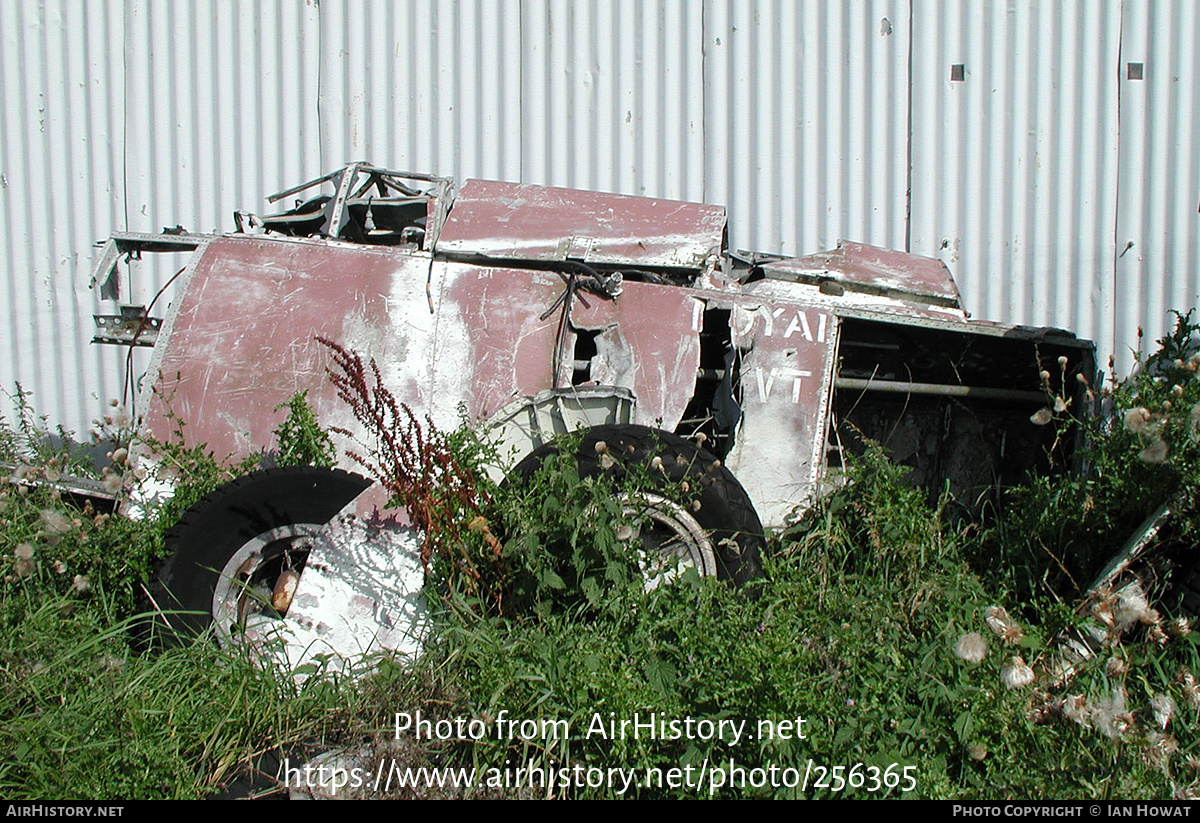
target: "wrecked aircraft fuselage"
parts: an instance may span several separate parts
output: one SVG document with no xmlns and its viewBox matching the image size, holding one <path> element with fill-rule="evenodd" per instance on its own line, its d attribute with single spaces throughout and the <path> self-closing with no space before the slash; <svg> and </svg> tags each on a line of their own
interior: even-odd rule
<svg viewBox="0 0 1200 823">
<path fill-rule="evenodd" d="M 641 425 L 697 439 L 740 481 L 764 524 L 780 526 L 836 481 L 843 458 L 867 437 L 880 442 L 926 486 L 948 490 L 969 509 L 984 494 L 1046 464 L 1056 434 L 1040 412 L 1060 397 L 1082 406 L 1084 388 L 1075 375 L 1094 376 L 1093 346 L 1063 331 L 969 321 L 950 273 L 940 261 L 848 242 L 828 252 L 798 258 L 732 253 L 725 245 L 725 211 L 717 206 L 499 182 L 467 181 L 455 197 L 448 180 L 354 164 L 317 182 L 335 190 L 273 217 L 237 216 L 245 232 L 227 235 L 120 235 L 110 240 L 95 279 L 114 298 L 117 265 L 145 250 L 193 250 L 176 299 L 160 328 L 139 416 L 155 436 L 171 435 L 170 414 L 186 422 L 185 437 L 219 455 L 245 456 L 271 446 L 280 404 L 304 390 L 322 425 L 359 430 L 325 374 L 329 351 L 315 339 L 322 336 L 377 362 L 395 398 L 448 429 L 460 423 L 459 406 L 479 425 L 492 425 L 513 464 L 556 432 L 603 424 Z"/>
</svg>

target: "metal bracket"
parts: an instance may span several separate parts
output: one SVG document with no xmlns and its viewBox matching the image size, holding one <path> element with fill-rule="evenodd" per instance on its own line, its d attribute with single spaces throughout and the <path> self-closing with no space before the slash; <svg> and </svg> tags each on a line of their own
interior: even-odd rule
<svg viewBox="0 0 1200 823">
<path fill-rule="evenodd" d="M 163 321 L 159 318 L 148 316 L 144 306 L 121 305 L 121 315 L 93 315 L 97 330 L 91 342 L 95 343 L 152 347 L 156 344 L 158 333 Z"/>
</svg>

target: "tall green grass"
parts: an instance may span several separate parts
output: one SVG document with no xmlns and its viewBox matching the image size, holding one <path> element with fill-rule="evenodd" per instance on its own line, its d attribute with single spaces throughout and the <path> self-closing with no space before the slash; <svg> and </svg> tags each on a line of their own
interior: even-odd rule
<svg viewBox="0 0 1200 823">
<path fill-rule="evenodd" d="M 1059 408 L 1051 425 L 1085 425 L 1088 471 L 1034 480 L 977 524 L 950 519 L 875 448 L 851 467 L 848 483 L 771 541 L 763 580 L 748 592 L 693 575 L 648 594 L 613 533 L 620 508 L 606 504 L 626 489 L 582 484 L 569 459 L 555 460 L 518 489 L 495 489 L 485 520 L 501 542 L 500 552 L 467 527 L 459 530 L 479 577 L 433 571 L 433 636 L 421 660 L 385 663 L 372 677 L 350 682 L 330 672 L 297 682 L 240 650 L 222 651 L 207 637 L 186 645 L 145 643 L 142 585 L 162 547 L 162 535 L 184 506 L 233 473 L 201 451 L 159 445 L 179 476 L 198 481 L 138 522 L 80 509 L 47 489 L 0 488 L 0 787 L 7 798 L 202 797 L 229 791 L 271 793 L 271 755 L 296 761 L 331 747 L 365 748 L 400 765 L 508 770 L 526 766 L 618 768 L 648 774 L 729 766 L 810 774 L 809 785 L 636 785 L 625 796 L 1025 798 L 1072 797 L 1119 799 L 1195 796 L 1200 790 L 1200 661 L 1189 623 L 1175 620 L 1147 577 L 1148 604 L 1113 588 L 1081 607 L 1081 591 L 1144 514 L 1168 496 L 1178 501 L 1172 540 L 1191 536 L 1200 470 L 1200 360 L 1190 316 L 1131 379 L 1089 388 L 1110 413 L 1086 422 L 1077 409 Z M 662 722 L 744 723 L 742 738 L 588 734 L 595 724 L 651 716 Z M 3 426 L 0 442 L 25 479 L 45 479 L 69 458 L 37 451 L 37 425 Z M 394 715 L 418 711 L 427 719 L 480 720 L 489 731 L 483 738 L 420 740 L 394 731 Z M 611 786 L 528 786 L 466 791 L 423 787 L 392 791 L 399 796 L 613 796 Z M 910 767 L 914 785 L 815 785 L 815 766 L 860 775 Z M 1058 639 L 1091 623 L 1100 627 L 1095 655 L 1062 678 Z M 284 435 L 309 459 L 328 460 L 328 444 L 297 404 Z M 566 736 L 501 733 L 500 718 L 566 727 Z M 467 462 L 479 442 L 466 435 L 445 440 Z M 792 723 L 787 734 L 759 736 L 759 721 Z M 137 482 L 127 465 L 116 460 L 106 476 Z"/>
</svg>

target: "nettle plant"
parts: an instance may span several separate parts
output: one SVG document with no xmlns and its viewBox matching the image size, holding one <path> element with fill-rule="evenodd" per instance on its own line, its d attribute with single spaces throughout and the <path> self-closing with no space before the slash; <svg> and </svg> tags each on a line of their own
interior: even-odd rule
<svg viewBox="0 0 1200 823">
<path fill-rule="evenodd" d="M 506 582 L 514 607 L 520 611 L 532 609 L 543 616 L 558 610 L 616 614 L 643 594 L 645 559 L 638 557 L 634 538 L 637 530 L 623 501 L 633 499 L 651 486 L 647 465 L 633 464 L 620 476 L 582 471 L 578 436 L 559 440 L 556 450 L 528 472 L 519 475 L 504 484 L 496 515 L 508 536 L 504 554 L 513 561 Z M 699 580 L 693 568 L 688 579 Z"/>
<path fill-rule="evenodd" d="M 289 401 L 276 406 L 276 411 L 287 409 L 287 415 L 274 432 L 279 450 L 277 460 L 280 465 L 308 465 L 329 468 L 336 463 L 337 453 L 331 437 L 319 424 L 315 414 L 307 402 L 307 390 L 294 395 Z"/>
<path fill-rule="evenodd" d="M 989 562 L 1011 589 L 1026 620 L 1040 622 L 1050 636 L 1081 642 L 1091 650 L 1085 661 L 1063 654 L 1062 643 L 1051 643 L 1031 670 L 1016 653 L 1001 673 L 1008 688 L 1031 690 L 1029 720 L 1074 728 L 1083 740 L 1110 744 L 1097 749 L 1117 772 L 1166 775 L 1177 794 L 1191 797 L 1200 784 L 1199 744 L 1192 733 L 1200 703 L 1195 677 L 1199 646 L 1190 625 L 1198 601 L 1185 596 L 1196 581 L 1197 492 L 1200 485 L 1200 327 L 1190 313 L 1177 313 L 1173 332 L 1159 340 L 1156 352 L 1136 355 L 1131 375 L 1088 390 L 1097 412 L 1086 416 L 1060 402 L 1034 415 L 1033 422 L 1078 427 L 1082 435 L 1080 471 L 1030 479 L 980 539 L 975 562 Z M 1127 570 L 1101 585 L 1092 585 L 1114 557 L 1151 523 L 1148 546 Z M 1005 646 L 1022 637 L 1016 621 L 1000 610 L 989 609 L 987 623 Z M 962 637 L 955 655 L 972 663 L 979 658 L 977 637 Z M 1048 388 L 1048 397 L 1063 395 Z"/>
</svg>

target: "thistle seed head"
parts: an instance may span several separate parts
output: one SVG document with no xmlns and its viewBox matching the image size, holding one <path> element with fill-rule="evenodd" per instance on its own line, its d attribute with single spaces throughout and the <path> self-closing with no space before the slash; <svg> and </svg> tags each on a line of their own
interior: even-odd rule
<svg viewBox="0 0 1200 823">
<path fill-rule="evenodd" d="M 1140 583 L 1135 581 L 1119 590 L 1116 594 L 1116 599 L 1113 605 L 1113 616 L 1118 629 L 1125 629 L 1137 622 L 1153 622 L 1153 617 L 1157 615 L 1150 606 L 1144 591 Z"/>
<path fill-rule="evenodd" d="M 1149 702 L 1149 706 L 1154 722 L 1160 729 L 1165 730 L 1170 722 L 1176 710 L 1174 702 L 1168 695 L 1160 693 L 1153 696 Z"/>
<path fill-rule="evenodd" d="M 995 606 L 989 606 L 985 613 L 985 621 L 990 629 L 1006 644 L 1016 643 L 1023 638 L 1023 630 L 1009 615 L 1003 607 Z"/>
<path fill-rule="evenodd" d="M 954 649 L 954 653 L 957 658 L 973 664 L 981 662 L 987 654 L 987 643 L 979 632 L 971 632 L 962 635 L 958 640 Z"/>
<path fill-rule="evenodd" d="M 1151 414 L 1148 409 L 1141 407 L 1136 407 L 1126 411 L 1123 418 L 1125 427 L 1130 431 L 1137 433 L 1142 431 L 1151 420 Z"/>
<path fill-rule="evenodd" d="M 1087 726 L 1091 723 L 1095 710 L 1087 701 L 1083 695 L 1069 695 L 1061 702 L 1060 712 L 1064 718 L 1081 725 Z"/>
<path fill-rule="evenodd" d="M 1023 688 L 1032 684 L 1035 678 L 1034 672 L 1021 657 L 1013 656 L 1001 671 L 1001 678 L 1007 688 L 1012 689 Z"/>
<path fill-rule="evenodd" d="M 44 509 L 40 512 L 44 530 L 47 534 L 54 535 L 60 535 L 65 534 L 70 531 L 72 526 L 71 521 L 65 514 L 53 509 Z"/>
</svg>

